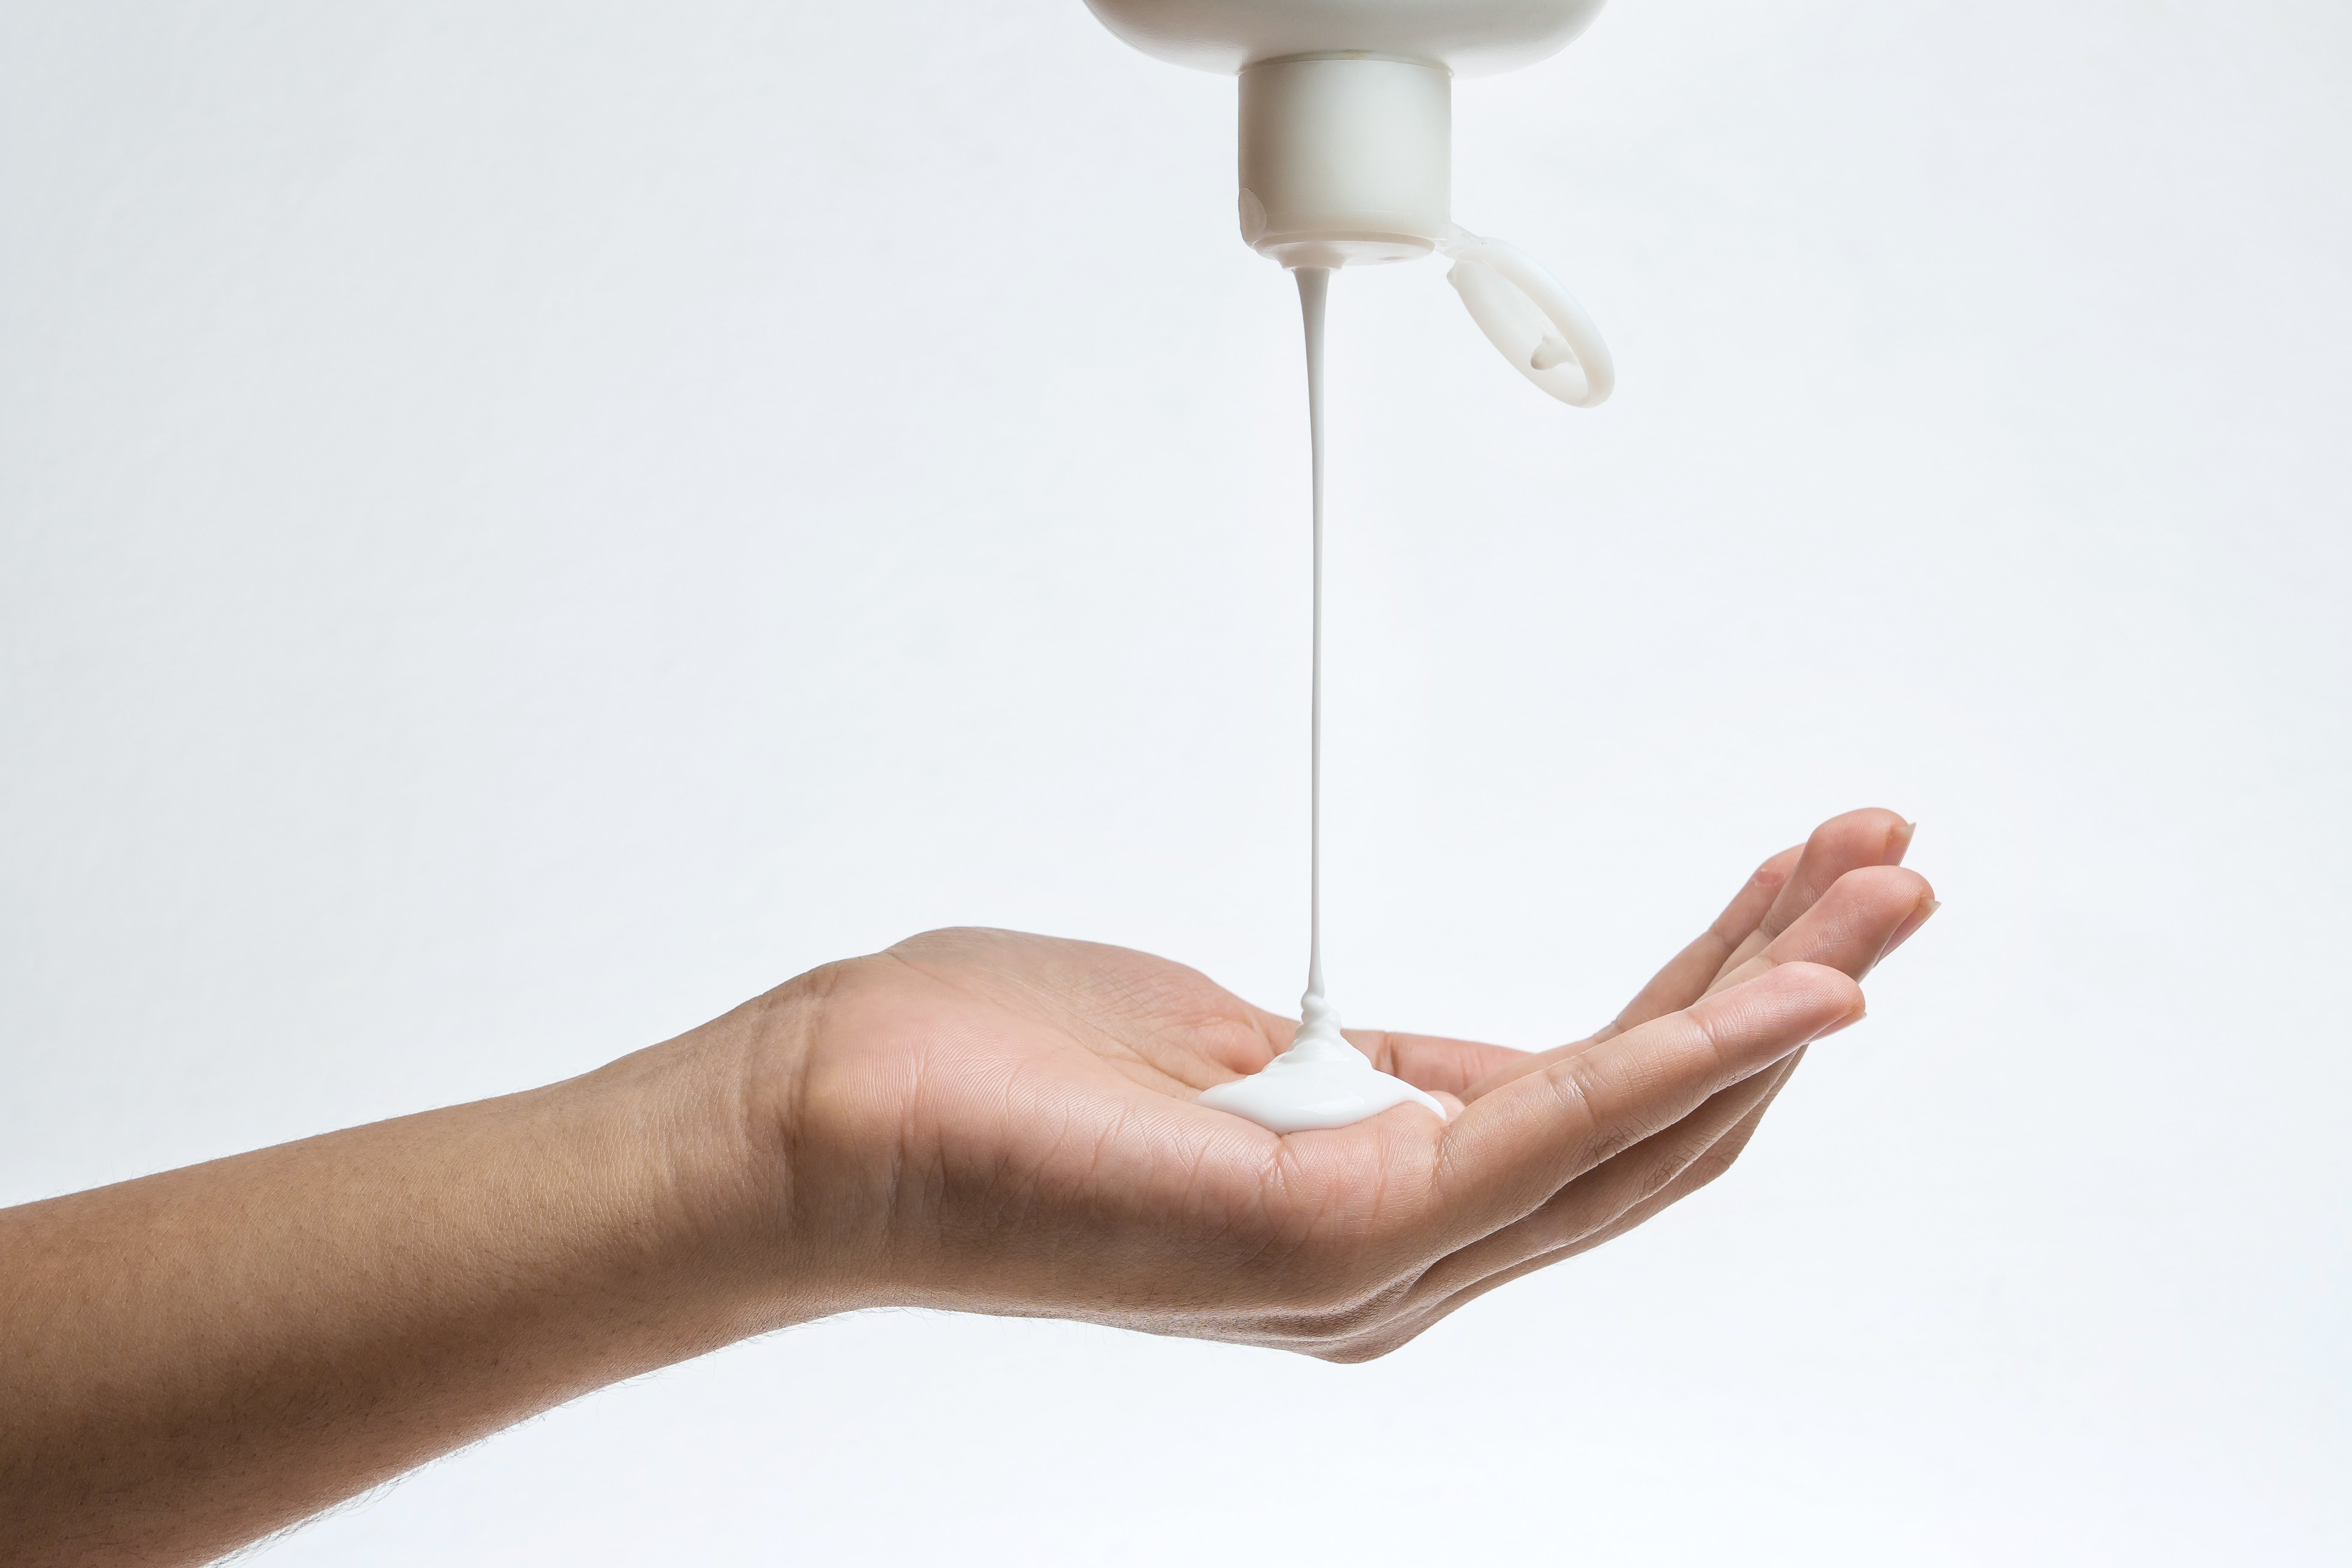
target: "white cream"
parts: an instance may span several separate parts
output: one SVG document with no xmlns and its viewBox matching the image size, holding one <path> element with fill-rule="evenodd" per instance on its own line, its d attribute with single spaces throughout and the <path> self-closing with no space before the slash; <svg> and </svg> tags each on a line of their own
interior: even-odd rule
<svg viewBox="0 0 2352 1568">
<path fill-rule="evenodd" d="M 1395 1077 L 1379 1071 L 1342 1035 L 1338 1016 L 1325 996 L 1320 949 L 1320 831 L 1323 553 L 1323 337 L 1328 269 L 1301 267 L 1296 270 L 1301 299 L 1307 352 L 1312 481 L 1313 613 L 1310 742 L 1310 950 L 1308 985 L 1301 1002 L 1302 1018 L 1290 1047 L 1256 1074 L 1213 1087 L 1200 1095 L 1198 1103 L 1245 1118 L 1279 1133 L 1349 1126 L 1400 1104 L 1417 1103 L 1444 1119 L 1446 1111 L 1434 1098 Z"/>
<path fill-rule="evenodd" d="M 1213 1087 L 1199 1096 L 1200 1104 L 1238 1115 L 1280 1133 L 1349 1126 L 1399 1104 L 1418 1103 L 1444 1119 L 1445 1110 L 1432 1096 L 1391 1075 L 1378 1071 L 1340 1033 L 1338 1016 L 1318 993 L 1310 989 L 1302 1002 L 1304 1016 L 1290 1048 L 1256 1074 Z"/>
</svg>

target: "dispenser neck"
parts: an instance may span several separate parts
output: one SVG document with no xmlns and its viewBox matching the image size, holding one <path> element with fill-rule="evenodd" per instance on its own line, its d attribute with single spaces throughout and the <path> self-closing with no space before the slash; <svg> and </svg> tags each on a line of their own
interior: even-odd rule
<svg viewBox="0 0 2352 1568">
<path fill-rule="evenodd" d="M 1429 253 L 1450 233 L 1451 74 L 1444 66 L 1364 53 L 1338 52 L 1297 56 L 1253 64 L 1240 73 L 1240 205 L 1243 237 L 1253 247 L 1289 268 L 1359 265 L 1415 258 Z"/>
</svg>

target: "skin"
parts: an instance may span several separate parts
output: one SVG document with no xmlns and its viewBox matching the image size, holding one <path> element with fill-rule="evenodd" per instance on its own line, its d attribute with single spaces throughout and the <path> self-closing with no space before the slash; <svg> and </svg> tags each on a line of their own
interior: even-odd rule
<svg viewBox="0 0 2352 1568">
<path fill-rule="evenodd" d="M 808 973 L 687 1035 L 548 1089 L 388 1121 L 0 1213 L 0 1562 L 16 1565 L 203 1563 L 578 1394 L 765 1331 L 845 1310 L 893 1304 L 1072 1319 L 1360 1361 L 1389 1352 L 1488 1289 L 1618 1236 L 1716 1178 L 1734 1161 L 1808 1046 L 1864 1016 L 1859 980 L 1935 910 L 1927 882 L 1899 865 L 1912 829 L 1890 812 L 1842 816 L 1757 869 L 1726 910 L 1603 1030 L 1542 1054 L 1412 1034 L 1351 1033 L 1375 1064 L 1439 1096 L 1450 1120 L 1405 1105 L 1350 1128 L 1280 1135 L 1190 1102 L 1200 1089 L 1264 1067 L 1295 1026 L 1179 965 L 1127 950 L 993 931 L 943 931 Z"/>
</svg>

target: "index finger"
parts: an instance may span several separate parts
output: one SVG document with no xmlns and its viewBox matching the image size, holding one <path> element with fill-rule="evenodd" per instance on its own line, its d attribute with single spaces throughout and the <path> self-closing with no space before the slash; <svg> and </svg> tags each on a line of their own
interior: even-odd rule
<svg viewBox="0 0 2352 1568">
<path fill-rule="evenodd" d="M 1431 1185 L 1434 1219 L 1457 1246 L 1530 1213 L 1562 1187 L 1611 1155 L 1683 1120 L 1715 1094 L 1788 1057 L 1808 1042 L 1861 1017 L 1864 1006 L 1860 986 L 1837 969 L 1793 962 L 1612 1037 L 1547 1053 L 1543 1067 L 1482 1094 L 1445 1128 L 1436 1149 Z"/>
</svg>

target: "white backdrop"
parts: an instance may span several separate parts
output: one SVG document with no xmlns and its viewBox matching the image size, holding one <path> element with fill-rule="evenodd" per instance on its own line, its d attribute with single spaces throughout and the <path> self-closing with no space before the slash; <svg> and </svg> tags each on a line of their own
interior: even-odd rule
<svg viewBox="0 0 2352 1568">
<path fill-rule="evenodd" d="M 1335 996 L 1352 1019 L 1547 1046 L 1596 1025 L 1773 849 L 1850 805 L 1903 809 L 1947 909 L 1872 986 L 1872 1022 L 1816 1051 L 1732 1176 L 1634 1237 L 1480 1302 L 1394 1357 L 1359 1369 L 1056 1324 L 876 1314 L 811 1326 L 577 1403 L 266 1549 L 268 1564 L 908 1563 L 2304 1563 L 2350 1551 L 2347 1096 L 2347 587 L 2352 587 L 2352 14 L 2327 1 L 1621 1 L 1564 57 L 1457 89 L 1457 215 L 1553 262 L 1612 336 L 1622 389 L 1595 414 L 1550 405 L 1496 360 L 1429 263 L 1334 284 L 1330 935 Z M 18 1201 L 569 1074 L 690 1026 L 803 969 L 938 923 L 996 923 L 1145 946 L 1284 1005 L 1304 965 L 1305 426 L 1293 292 L 1233 231 L 1232 85 L 1128 53 L 1077 3 L 277 5 L 0 0 L 0 1200 Z"/>
</svg>

